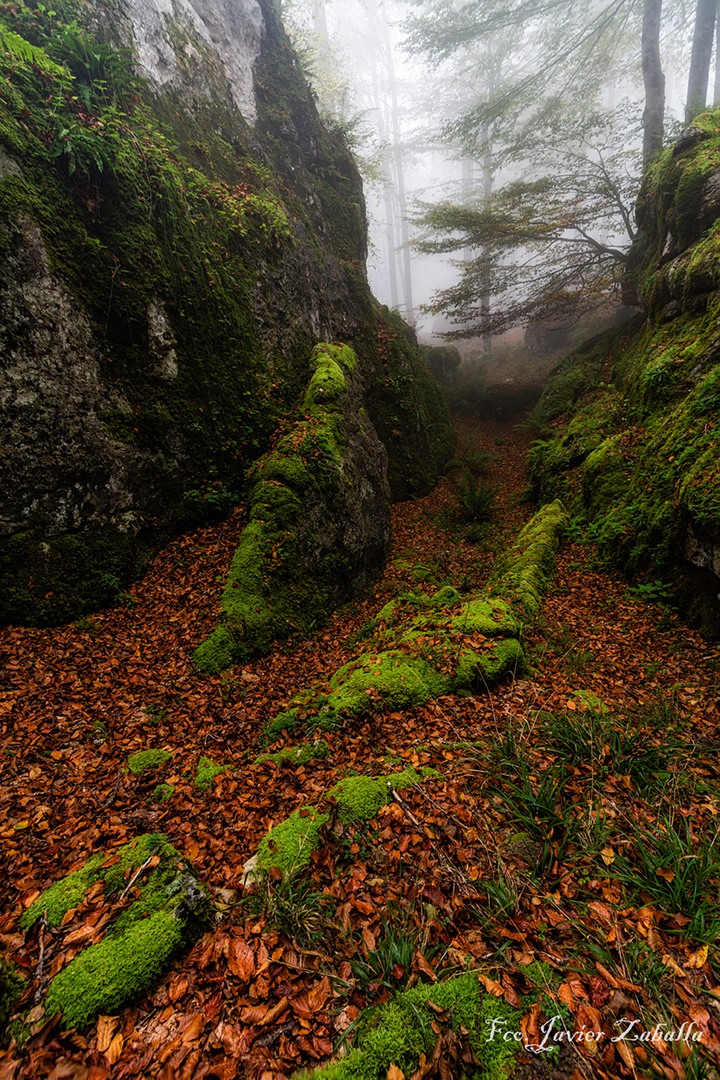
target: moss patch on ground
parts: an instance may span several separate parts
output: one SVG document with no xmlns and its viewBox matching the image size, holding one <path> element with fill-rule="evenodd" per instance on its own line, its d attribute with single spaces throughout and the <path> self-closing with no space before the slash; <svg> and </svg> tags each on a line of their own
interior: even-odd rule
<svg viewBox="0 0 720 1080">
<path fill-rule="evenodd" d="M 131 900 L 110 925 L 102 941 L 85 949 L 65 966 L 52 980 L 45 1001 L 46 1015 L 61 1011 L 66 1027 L 83 1027 L 93 1021 L 99 1013 L 114 1014 L 152 986 L 164 971 L 172 955 L 195 938 L 208 922 L 207 894 L 192 873 L 190 865 L 162 834 L 147 834 L 124 846 L 109 856 L 100 853 L 92 858 L 79 870 L 51 886 L 25 913 L 21 921 L 22 928 L 28 930 L 47 910 L 49 926 L 58 926 L 67 911 L 79 904 L 91 885 L 101 881 L 107 898 L 120 896 L 134 877 Z"/>
<path fill-rule="evenodd" d="M 310 1080 L 384 1080 L 392 1063 L 408 1077 L 417 1069 L 421 1053 L 430 1060 L 437 1038 L 437 1012 L 429 1007 L 428 1002 L 445 1011 L 448 1018 L 442 1022 L 450 1024 L 456 1032 L 465 1028 L 470 1046 L 481 1064 L 479 1070 L 471 1065 L 457 1078 L 481 1074 L 493 1080 L 506 1080 L 519 1045 L 515 1040 L 504 1041 L 502 1033 L 519 1031 L 522 1012 L 514 1009 L 503 1000 L 486 994 L 476 974 L 469 972 L 437 984 L 420 985 L 395 996 L 391 1001 L 372 1010 L 360 1025 L 354 1046 L 346 1056 L 313 1071 Z"/>
<path fill-rule="evenodd" d="M 275 753 L 262 754 L 254 760 L 258 764 L 268 760 L 280 765 L 285 764 L 296 767 L 305 765 L 312 760 L 322 760 L 329 756 L 331 752 L 328 744 L 323 738 L 295 747 L 286 747 Z"/>
<path fill-rule="evenodd" d="M 159 768 L 172 758 L 172 753 L 160 748 L 141 751 L 129 756 L 127 762 L 128 769 L 136 775 L 141 775 L 146 772 Z"/>
<path fill-rule="evenodd" d="M 216 764 L 209 758 L 202 756 L 198 763 L 196 776 L 194 782 L 195 787 L 204 792 L 211 788 L 216 777 L 227 771 L 231 767 Z"/>
<path fill-rule="evenodd" d="M 272 828 L 260 843 L 257 854 L 260 870 L 266 872 L 274 868 L 280 870 L 286 878 L 297 874 L 309 864 L 314 850 L 319 846 L 323 828 L 331 819 L 330 811 L 310 806 L 298 809 L 289 817 Z M 328 791 L 325 798 L 337 806 L 337 815 L 341 821 L 372 820 L 391 797 L 389 783 L 398 791 L 420 783 L 427 776 L 440 776 L 435 770 L 407 768 L 403 771 L 378 777 L 354 776 L 343 779 Z"/>
</svg>

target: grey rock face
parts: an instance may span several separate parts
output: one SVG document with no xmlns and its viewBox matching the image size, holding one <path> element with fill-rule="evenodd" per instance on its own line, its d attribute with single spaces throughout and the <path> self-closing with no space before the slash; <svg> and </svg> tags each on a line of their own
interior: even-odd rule
<svg viewBox="0 0 720 1080">
<path fill-rule="evenodd" d="M 160 470 L 151 455 L 114 441 L 103 427 L 97 414 L 112 410 L 130 413 L 129 402 L 103 382 L 100 372 L 98 337 L 88 319 L 58 277 L 51 273 L 41 232 L 31 220 L 21 217 L 5 235 L 9 250 L 0 268 L 0 408 L 5 419 L 0 437 L 3 467 L 0 473 L 0 536 L 40 523 L 47 537 L 95 524 L 111 524 L 121 531 L 135 531 L 144 521 L 134 502 L 133 491 L 142 486 L 150 489 L 160 481 Z"/>
<path fill-rule="evenodd" d="M 240 111 L 247 122 L 253 125 L 258 117 L 253 82 L 253 67 L 259 55 L 265 26 L 258 0 L 124 0 L 124 10 L 131 24 L 132 34 L 142 73 L 160 90 L 171 88 L 210 92 L 209 74 L 200 49 L 204 46 L 220 62 L 223 75 L 227 83 L 231 102 Z"/>
</svg>

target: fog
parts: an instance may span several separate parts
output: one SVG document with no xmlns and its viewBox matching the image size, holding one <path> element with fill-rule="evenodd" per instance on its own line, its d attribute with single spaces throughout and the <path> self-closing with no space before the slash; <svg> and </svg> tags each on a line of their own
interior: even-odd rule
<svg viewBox="0 0 720 1080">
<path fill-rule="evenodd" d="M 617 295 L 617 286 L 606 284 L 613 275 L 577 258 L 577 239 L 580 234 L 609 249 L 618 266 L 628 246 L 642 166 L 641 118 L 645 99 L 641 66 L 640 13 L 629 3 L 562 4 L 563 15 L 548 25 L 539 15 L 513 26 L 507 16 L 509 4 L 496 0 L 481 6 L 384 3 L 373 0 L 297 0 L 284 8 L 285 20 L 313 84 L 321 113 L 347 136 L 363 173 L 369 224 L 368 276 L 375 296 L 415 325 L 423 341 L 449 327 L 448 308 L 457 327 L 465 309 L 457 295 L 438 300 L 469 279 L 479 255 L 490 251 L 485 234 L 444 253 L 417 250 L 416 243 L 461 240 L 464 230 L 444 220 L 435 228 L 417 223 L 423 207 L 441 203 L 480 210 L 502 204 L 508 222 L 504 193 L 512 183 L 547 184 L 554 204 L 548 207 L 531 190 L 532 220 L 544 213 L 555 228 L 552 256 L 540 250 L 537 223 L 528 243 L 498 244 L 493 265 L 485 268 L 482 288 L 475 283 L 475 321 L 508 310 L 505 325 L 520 325 L 546 310 L 538 299 L 544 273 L 557 294 L 576 288 L 577 295 Z M 695 9 L 677 2 L 664 8 L 659 51 L 665 83 L 665 142 L 677 136 L 684 115 Z M 593 178 L 600 169 L 622 188 L 622 206 L 597 190 L 611 182 Z M 562 242 L 576 261 L 575 271 L 563 277 Z M 517 232 L 524 200 L 517 198 L 510 227 Z M 409 52 L 409 16 L 415 16 L 414 55 Z M 500 102 L 492 116 L 479 117 L 476 110 Z M 564 230 L 562 213 L 582 215 Z M 417 30 L 417 16 L 426 18 L 425 30 Z M 591 116 L 601 117 L 590 136 Z M 595 36 L 582 43 L 588 25 Z M 475 33 L 483 19 L 488 32 Z M 435 313 L 423 310 L 435 300 Z"/>
</svg>

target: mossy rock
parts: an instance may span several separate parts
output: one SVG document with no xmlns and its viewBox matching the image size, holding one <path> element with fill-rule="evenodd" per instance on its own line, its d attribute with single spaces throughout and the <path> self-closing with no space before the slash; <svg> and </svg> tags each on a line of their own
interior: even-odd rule
<svg viewBox="0 0 720 1080">
<path fill-rule="evenodd" d="M 557 500 L 541 508 L 523 529 L 507 555 L 492 572 L 488 584 L 489 589 L 494 593 L 502 593 L 518 611 L 531 618 L 539 612 L 542 594 L 555 567 L 555 557 L 570 519 L 561 502 Z"/>
<path fill-rule="evenodd" d="M 173 757 L 172 753 L 161 748 L 141 751 L 129 756 L 127 762 L 128 769 L 133 773 L 139 776 L 146 772 L 158 769 Z"/>
<path fill-rule="evenodd" d="M 420 784 L 426 776 L 438 777 L 442 775 L 435 770 L 425 769 L 418 771 L 411 767 L 397 773 L 376 777 L 361 775 L 347 777 L 341 780 L 328 792 L 327 797 L 335 799 L 338 806 L 338 816 L 341 821 L 349 822 L 358 820 L 369 821 L 375 818 L 382 807 L 391 800 L 390 785 L 398 791 Z"/>
<path fill-rule="evenodd" d="M 106 897 L 119 896 L 137 871 L 148 863 L 146 871 L 139 876 L 133 889 L 138 894 L 109 926 L 102 941 L 85 949 L 60 970 L 50 983 L 44 1003 L 47 1016 L 61 1012 L 65 1027 L 84 1028 L 100 1014 L 115 1014 L 153 986 L 166 969 L 173 955 L 194 941 L 207 924 L 209 917 L 207 894 L 194 875 L 190 865 L 162 834 L 147 834 L 124 846 L 107 858 L 102 852 L 94 856 L 79 870 L 51 886 L 23 915 L 20 926 L 27 931 L 46 911 L 50 927 L 59 925 L 67 911 L 77 906 L 93 884 L 102 881 Z"/>
<path fill-rule="evenodd" d="M 256 861 L 262 872 L 279 869 L 286 878 L 298 873 L 310 863 L 313 853 L 320 843 L 323 828 L 330 820 L 330 812 L 311 806 L 298 809 L 286 819 L 272 828 L 259 844 Z M 378 777 L 354 776 L 343 779 L 327 792 L 326 798 L 337 804 L 339 820 L 347 822 L 361 820 L 369 822 L 390 799 L 389 783 L 398 790 L 419 784 L 427 776 L 441 776 L 435 770 L 425 769 L 419 772 L 412 767 L 399 772 Z"/>
<path fill-rule="evenodd" d="M 388 706 L 398 709 L 419 705 L 447 691 L 448 679 L 440 673 L 427 661 L 419 657 L 414 657 L 399 650 L 390 650 L 374 654 L 363 654 L 356 660 L 340 668 L 330 679 L 327 701 L 331 709 L 353 716 L 358 716 L 367 710 L 373 695 L 377 694 Z"/>
<path fill-rule="evenodd" d="M 296 419 L 275 445 L 252 469 L 248 521 L 233 559 L 222 599 L 223 614 L 220 626 L 193 654 L 198 667 L 211 675 L 246 657 L 267 652 L 273 641 L 324 623 L 333 607 L 366 585 L 382 567 L 389 538 L 389 506 L 384 453 L 370 424 L 359 415 L 360 387 L 354 375 L 356 362 L 352 349 L 342 344 L 317 345 L 310 360 L 314 369 Z"/>
<path fill-rule="evenodd" d="M 212 786 L 216 777 L 227 771 L 231 767 L 216 764 L 206 756 L 201 756 L 198 763 L 196 776 L 194 782 L 195 787 L 202 792 L 208 791 Z"/>
<path fill-rule="evenodd" d="M 505 1080 L 510 1074 L 519 1043 L 514 1038 L 504 1039 L 504 1033 L 520 1032 L 523 1013 L 509 1006 L 503 999 L 487 994 L 475 973 L 469 972 L 436 984 L 419 985 L 396 996 L 368 1013 L 360 1024 L 352 1049 L 343 1057 L 314 1070 L 308 1080 L 384 1080 L 392 1064 L 408 1077 L 418 1068 L 421 1053 L 429 1061 L 437 1038 L 437 1008 L 445 1010 L 455 1031 L 465 1028 L 471 1048 L 481 1063 L 479 1071 L 469 1065 L 466 1072 L 457 1074 L 458 1078 L 480 1074 L 490 1080 Z"/>
<path fill-rule="evenodd" d="M 274 868 L 280 870 L 285 877 L 290 877 L 298 873 L 310 863 L 313 851 L 317 848 L 322 830 L 329 820 L 330 815 L 310 806 L 298 809 L 289 817 L 272 828 L 261 841 L 257 851 L 259 869 L 266 872 Z"/>
<path fill-rule="evenodd" d="M 286 747 L 274 753 L 262 754 L 255 759 L 255 763 L 259 764 L 265 761 L 270 761 L 279 765 L 284 764 L 296 767 L 303 766 L 313 760 L 322 760 L 331 755 L 329 744 L 323 738 L 296 747 Z"/>
</svg>

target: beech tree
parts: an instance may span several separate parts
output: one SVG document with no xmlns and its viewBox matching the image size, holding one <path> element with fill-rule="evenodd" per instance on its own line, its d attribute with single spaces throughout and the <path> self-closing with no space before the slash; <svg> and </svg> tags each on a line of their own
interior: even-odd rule
<svg viewBox="0 0 720 1080">
<path fill-rule="evenodd" d="M 415 221 L 424 231 L 417 250 L 427 253 L 467 254 L 457 261 L 458 282 L 436 294 L 427 310 L 446 315 L 455 326 L 448 337 L 487 336 L 536 318 L 561 318 L 593 308 L 618 289 L 633 234 L 633 209 L 642 167 L 663 145 L 664 82 L 660 61 L 661 0 L 603 0 L 590 6 L 578 0 L 473 0 L 457 9 L 450 4 L 423 9 L 407 21 L 408 48 L 422 50 L 432 64 L 442 64 L 460 57 L 466 65 L 478 51 L 478 43 L 497 37 L 508 45 L 502 79 L 446 126 L 446 134 L 461 138 L 466 155 L 480 162 L 487 154 L 491 130 L 491 164 L 483 167 L 499 180 L 491 194 L 422 205 Z M 632 71 L 632 60 L 645 89 L 645 109 L 641 123 L 638 106 L 602 107 L 608 88 Z"/>
</svg>

